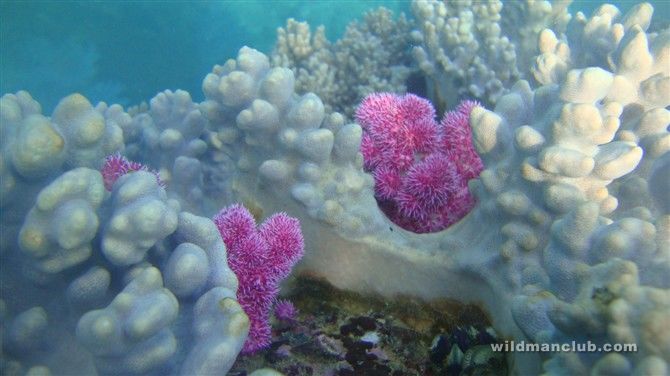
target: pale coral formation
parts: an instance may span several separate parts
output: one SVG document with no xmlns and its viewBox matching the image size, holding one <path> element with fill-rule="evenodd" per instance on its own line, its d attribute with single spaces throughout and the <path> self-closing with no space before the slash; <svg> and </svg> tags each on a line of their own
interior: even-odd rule
<svg viewBox="0 0 670 376">
<path fill-rule="evenodd" d="M 243 47 L 236 60 L 230 60 L 223 66 L 215 66 L 214 71 L 205 77 L 203 88 L 208 99 L 201 106 L 216 133 L 216 140 L 222 144 L 220 155 L 222 168 L 232 167 L 240 173 L 230 174 L 225 185 L 233 189 L 238 201 L 259 200 L 248 194 L 257 190 L 256 184 L 275 192 L 290 192 L 291 200 L 306 208 L 310 215 L 327 223 L 340 224 L 351 231 L 364 231 L 362 217 L 374 214 L 364 212 L 347 212 L 344 208 L 358 209 L 345 202 L 365 199 L 374 204 L 374 197 L 365 194 L 372 188 L 372 179 L 361 170 L 362 156 L 356 151 L 360 141 L 361 129 L 357 124 L 343 125 L 341 116 L 336 113 L 326 116 L 322 102 L 316 95 L 310 93 L 300 96 L 294 94 L 294 75 L 287 68 L 270 68 L 268 57 L 255 50 Z M 244 101 L 236 91 L 228 91 L 232 80 L 244 82 Z M 264 116 L 257 115 L 263 108 Z"/>
<path fill-rule="evenodd" d="M 99 168 L 104 157 L 117 151 L 123 147 L 123 132 L 114 122 L 106 122 L 104 117 L 97 111 L 85 97 L 79 94 L 73 94 L 61 100 L 54 110 L 51 119 L 65 139 L 66 147 L 66 155 L 65 166 L 70 167 L 80 167 Z"/>
<path fill-rule="evenodd" d="M 303 94 L 309 92 L 316 93 L 323 102 L 328 112 L 338 111 L 351 119 L 357 103 L 370 93 L 384 91 L 401 93 L 406 91 L 406 81 L 412 70 L 406 65 L 410 58 L 407 46 L 410 38 L 409 30 L 410 24 L 402 13 L 396 20 L 390 10 L 382 7 L 366 13 L 361 23 L 355 21 L 348 25 L 343 37 L 333 44 L 325 38 L 325 30 L 323 26 L 317 27 L 313 35 L 309 24 L 289 19 L 285 28 L 278 28 L 277 42 L 272 57 L 273 65 L 288 68 L 294 73 L 296 93 Z"/>
<path fill-rule="evenodd" d="M 18 352 L 28 352 L 38 350 L 45 347 L 46 340 L 45 336 L 46 328 L 49 324 L 48 316 L 43 307 L 33 307 L 17 315 L 9 324 L 7 330 L 6 335 L 3 339 L 5 345 L 9 351 Z"/>
<path fill-rule="evenodd" d="M 222 239 L 214 223 L 210 219 L 196 216 L 185 212 L 181 212 L 178 219 L 178 225 L 175 236 L 180 243 L 172 252 L 168 260 L 165 270 L 167 287 L 180 297 L 193 295 L 217 287 L 225 287 L 233 291 L 237 290 L 238 282 L 237 278 L 227 263 L 227 251 Z"/>
<path fill-rule="evenodd" d="M 121 265 L 126 266 L 138 263 L 143 260 L 146 252 L 161 239 L 174 232 L 177 226 L 177 213 L 168 201 L 164 189 L 160 187 L 154 175 L 143 170 L 121 176 L 112 193 L 113 211 L 106 226 L 102 240 L 102 251 L 106 258 L 115 265 Z"/>
<path fill-rule="evenodd" d="M 104 197 L 104 189 L 100 172 L 82 167 L 65 173 L 41 191 L 37 197 L 35 206 L 29 212 L 19 234 L 19 245 L 24 253 L 32 259 L 35 267 L 40 271 L 46 273 L 56 273 L 81 263 L 90 257 L 92 253 L 92 246 L 91 242 L 97 233 L 99 222 L 97 211 Z"/>
<path fill-rule="evenodd" d="M 428 300 L 446 298 L 478 304 L 491 315 L 491 325 L 502 338 L 537 344 L 593 341 L 596 345 L 634 343 L 637 352 L 513 353 L 509 362 L 515 374 L 665 374 L 669 371 L 670 263 L 670 110 L 670 32 L 654 25 L 652 3 L 641 3 L 624 15 L 614 5 L 602 5 L 591 16 L 567 13 L 567 1 L 500 2 L 496 0 L 447 2 L 418 0 L 411 3 L 415 20 L 393 19 L 388 11 L 378 10 L 350 27 L 340 42 L 328 43 L 321 28 L 311 32 L 307 24 L 291 21 L 281 30 L 273 58 L 247 47 L 203 78 L 204 101 L 197 102 L 186 91 L 164 91 L 146 104 L 130 109 L 100 103 L 94 106 L 78 93 L 64 98 L 50 116 L 25 91 L 0 98 L 0 328 L 4 334 L 0 365 L 7 374 L 137 373 L 184 374 L 226 374 L 249 336 L 250 320 L 237 300 L 238 280 L 229 266 L 228 251 L 211 217 L 219 208 L 240 202 L 258 222 L 278 211 L 299 219 L 306 252 L 295 271 L 321 277 L 339 288 L 396 299 L 404 295 Z M 408 73 L 424 74 L 427 94 L 439 108 L 472 96 L 484 103 L 458 120 L 472 128 L 458 137 L 471 141 L 485 168 L 463 188 L 476 200 L 471 212 L 445 230 L 427 234 L 409 233 L 385 216 L 375 199 L 374 177 L 365 171 L 363 126 L 348 121 L 360 99 L 370 91 L 409 89 Z M 100 169 L 108 155 L 116 153 L 160 171 L 165 188 L 146 170 L 122 174 L 106 192 Z M 455 356 L 470 360 L 492 355 L 488 349 Z M 416 62 L 406 59 L 413 47 Z"/>
<path fill-rule="evenodd" d="M 461 97 L 479 99 L 486 105 L 494 105 L 518 79 L 528 77 L 530 64 L 535 57 L 537 33 L 550 26 L 559 32 L 564 31 L 571 17 L 566 8 L 571 0 L 554 1 L 530 0 L 505 2 L 498 0 L 474 1 L 461 1 L 414 0 L 411 6 L 416 20 L 413 36 L 418 45 L 413 48 L 413 55 L 419 67 L 428 77 L 429 95 L 442 107 L 453 108 Z"/>
<path fill-rule="evenodd" d="M 193 330 L 195 334 L 195 344 L 182 365 L 180 373 L 184 375 L 226 374 L 233 364 L 237 355 L 241 350 L 249 330 L 249 319 L 240 306 L 233 291 L 222 287 L 217 287 L 210 290 L 199 298 L 194 308 Z"/>
<path fill-rule="evenodd" d="M 98 266 L 94 266 L 71 282 L 68 287 L 66 293 L 66 297 L 70 305 L 78 309 L 91 309 L 95 307 L 100 306 L 106 297 L 111 284 L 111 273 L 107 270 Z"/>
<path fill-rule="evenodd" d="M 177 343 L 173 333 L 169 326 L 177 317 L 179 306 L 177 299 L 163 285 L 161 274 L 158 269 L 152 267 L 144 270 L 104 309 L 91 311 L 83 315 L 77 325 L 77 339 L 96 356 L 96 367 L 103 372 L 112 372 L 142 374 L 160 366 L 170 358 L 176 350 Z"/>
<path fill-rule="evenodd" d="M 23 91 L 15 94 L 5 94 L 0 100 L 0 142 L 2 146 L 2 155 L 0 155 L 0 174 L 1 178 L 0 193 L 0 206 L 5 207 L 14 204 L 13 198 L 26 186 L 25 181 L 49 175 L 60 168 L 65 158 L 65 140 L 53 123 L 41 114 L 41 107 L 28 93 Z"/>
<path fill-rule="evenodd" d="M 418 44 L 412 51 L 421 70 L 430 77 L 429 83 L 432 96 L 449 107 L 454 107 L 458 97 L 469 96 L 482 100 L 486 104 L 494 104 L 510 85 L 520 78 L 521 74 L 517 65 L 517 54 L 513 42 L 501 33 L 500 19 L 503 3 L 498 0 L 480 2 L 466 1 L 448 2 L 419 0 L 412 2 L 412 9 L 417 21 L 418 30 L 412 32 Z"/>
</svg>

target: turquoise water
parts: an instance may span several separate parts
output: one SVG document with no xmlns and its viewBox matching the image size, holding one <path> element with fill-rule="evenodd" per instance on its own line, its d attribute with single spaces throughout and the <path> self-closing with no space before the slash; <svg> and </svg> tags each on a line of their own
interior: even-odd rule
<svg viewBox="0 0 670 376">
<path fill-rule="evenodd" d="M 92 100 L 133 104 L 150 98 L 158 92 L 167 89 L 184 89 L 198 96 L 202 79 L 212 66 L 236 55 L 240 47 L 248 45 L 267 53 L 271 51 L 275 40 L 277 27 L 284 26 L 290 16 L 314 26 L 325 24 L 329 39 L 334 40 L 342 34 L 347 23 L 370 9 L 382 5 L 397 12 L 409 10 L 409 3 L 383 1 L 267 1 L 251 0 L 214 2 L 174 1 L 86 2 L 2 1 L 0 12 L 2 62 L 0 92 L 6 93 L 26 89 L 48 110 L 53 107 L 59 98 L 74 91 L 80 91 Z"/>
<path fill-rule="evenodd" d="M 284 1 L 247 0 L 243 1 L 126 1 L 122 2 L 42 1 L 2 1 L 0 7 L 0 93 L 27 90 L 40 102 L 47 114 L 61 97 L 73 92 L 81 92 L 95 102 L 102 100 L 127 105 L 139 103 L 166 89 L 186 89 L 199 100 L 201 80 L 213 65 L 235 56 L 240 46 L 249 45 L 266 53 L 270 53 L 276 37 L 276 28 L 285 25 L 285 20 L 290 17 L 309 22 L 313 28 L 321 24 L 325 25 L 328 38 L 333 42 L 342 34 L 348 22 L 360 16 L 367 10 L 383 5 L 397 13 L 409 13 L 409 1 L 308 1 L 304 0 Z M 590 14 L 600 3 L 589 0 L 578 0 L 571 5 L 572 14 L 581 9 Z M 670 3 L 664 0 L 652 2 L 656 9 L 655 18 L 669 13 Z M 629 9 L 636 1 L 615 1 L 622 11 Z"/>
</svg>

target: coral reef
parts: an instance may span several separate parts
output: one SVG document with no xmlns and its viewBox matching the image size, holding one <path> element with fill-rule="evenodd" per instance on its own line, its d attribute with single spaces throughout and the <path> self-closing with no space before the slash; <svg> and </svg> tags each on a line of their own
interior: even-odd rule
<svg viewBox="0 0 670 376">
<path fill-rule="evenodd" d="M 668 188 L 670 169 L 670 30 L 652 28 L 653 5 L 644 2 L 623 15 L 612 5 L 602 5 L 592 16 L 567 14 L 566 1 L 486 2 L 444 2 L 417 0 L 412 5 L 415 19 L 392 21 L 388 12 L 378 11 L 352 26 L 341 41 L 330 44 L 319 30 L 311 37 L 308 26 L 291 21 L 281 35 L 273 59 L 247 46 L 236 57 L 214 67 L 201 83 L 206 100 L 196 103 L 186 91 L 164 91 L 146 104 L 128 109 L 104 103 L 94 105 L 77 93 L 64 98 L 49 116 L 25 91 L 0 98 L 0 329 L 3 334 L 0 368 L 2 374 L 225 373 L 233 368 L 258 315 L 245 313 L 243 301 L 247 276 L 235 276 L 234 244 L 244 238 L 222 234 L 210 218 L 218 209 L 239 202 L 249 209 L 244 220 L 252 226 L 281 211 L 299 221 L 306 252 L 293 271 L 323 278 L 337 288 L 404 302 L 402 296 L 430 300 L 447 298 L 482 306 L 499 338 L 536 344 L 562 343 L 635 344 L 637 352 L 509 352 L 509 372 L 520 374 L 666 374 L 669 368 L 667 319 L 670 315 L 670 221 Z M 427 92 L 440 112 L 463 99 L 481 98 L 483 105 L 450 113 L 440 126 L 457 136 L 443 139 L 456 158 L 472 158 L 472 144 L 484 167 L 463 188 L 476 201 L 469 213 L 443 231 L 418 234 L 405 230 L 385 215 L 375 199 L 375 177 L 366 172 L 365 118 L 349 123 L 357 101 L 372 91 L 401 90 L 414 67 L 406 56 L 411 47 L 427 83 Z M 370 320 L 352 315 L 341 338 L 309 332 L 323 351 L 346 356 L 358 367 L 386 370 L 384 358 L 392 356 L 377 345 L 388 337 L 367 329 Z M 490 353 L 479 327 L 477 335 L 467 328 L 436 339 L 433 355 L 448 365 L 499 362 L 499 354 Z M 151 172 L 100 173 L 107 156 L 116 154 L 158 170 L 163 187 Z M 271 258 L 260 276 L 280 275 L 270 284 L 273 294 L 290 269 Z M 298 322 L 311 308 L 299 305 Z M 277 356 L 293 351 L 279 345 Z M 453 344 L 445 356 L 444 341 Z M 125 164 L 118 156 L 114 170 Z"/>
<path fill-rule="evenodd" d="M 60 176 L 41 191 L 37 197 L 35 205 L 28 214 L 19 234 L 19 245 L 22 251 L 29 256 L 36 269 L 45 273 L 56 273 L 79 264 L 89 258 L 92 253 L 91 241 L 97 233 L 99 222 L 96 211 L 102 202 L 104 190 L 100 173 L 90 169 L 82 167 L 68 171 Z"/>
<path fill-rule="evenodd" d="M 162 182 L 157 173 L 118 154 L 102 155 L 123 150 L 126 135 L 128 152 L 143 148 L 146 141 L 140 125 L 145 113 L 141 111 L 132 116 L 117 105 L 98 104 L 94 109 L 83 96 L 75 95 L 63 99 L 50 118 L 41 114 L 39 105 L 25 92 L 2 96 L 3 196 L 0 290 L 3 333 L 8 333 L 0 354 L 0 368 L 3 374 L 58 373 L 143 374 L 181 368 L 185 375 L 199 372 L 226 373 L 241 350 L 249 329 L 249 320 L 237 301 L 237 278 L 228 266 L 225 245 L 212 220 L 182 211 L 189 201 L 169 198 L 179 196 L 182 185 L 171 188 Z M 157 118 L 173 109 L 171 105 L 156 111 Z M 194 326 L 193 335 L 176 328 Z M 35 157 L 27 158 L 23 153 L 35 149 Z M 192 254 L 203 256 L 194 262 Z"/>
<path fill-rule="evenodd" d="M 160 240 L 175 231 L 177 224 L 177 212 L 169 205 L 164 190 L 159 185 L 154 174 L 142 171 L 138 171 L 131 174 L 124 175 L 115 183 L 111 199 L 114 207 L 105 229 L 101 243 L 101 251 L 111 263 L 118 266 L 125 266 L 138 263 L 144 259 L 146 252 Z"/>
</svg>

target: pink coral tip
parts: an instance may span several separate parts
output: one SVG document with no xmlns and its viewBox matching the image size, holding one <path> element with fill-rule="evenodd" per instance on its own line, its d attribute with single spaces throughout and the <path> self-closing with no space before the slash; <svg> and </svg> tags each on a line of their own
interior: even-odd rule
<svg viewBox="0 0 670 376">
<path fill-rule="evenodd" d="M 280 278 L 285 278 L 297 261 L 301 259 L 304 253 L 304 240 L 300 229 L 300 225 L 298 220 L 289 216 L 285 213 L 277 213 L 270 217 L 260 226 L 259 231 L 260 236 L 266 241 L 272 251 L 270 255 L 269 263 L 273 266 L 273 272 Z"/>
<path fill-rule="evenodd" d="M 222 236 L 224 242 L 228 246 L 238 240 L 248 237 L 251 233 L 255 231 L 256 224 L 254 219 L 250 212 L 245 207 L 240 204 L 235 204 L 222 209 L 213 219 Z"/>
<path fill-rule="evenodd" d="M 364 128 L 369 127 L 374 128 L 386 126 L 393 124 L 396 120 L 399 112 L 400 100 L 395 94 L 389 93 L 375 93 L 367 96 L 358 107 L 355 115 L 357 120 Z"/>
<path fill-rule="evenodd" d="M 404 119 L 410 122 L 416 122 L 421 120 L 434 121 L 435 115 L 435 110 L 431 103 L 427 100 L 413 94 L 406 94 L 400 98 L 400 110 Z"/>
<path fill-rule="evenodd" d="M 149 169 L 141 163 L 128 160 L 119 153 L 115 153 L 106 157 L 101 172 L 106 190 L 111 191 L 115 182 L 122 176 L 128 173 L 138 171 L 148 171 L 154 175 L 159 186 L 165 188 L 165 183 L 162 181 L 158 172 Z"/>
<path fill-rule="evenodd" d="M 444 154 L 436 153 L 427 157 L 422 161 L 414 165 L 407 174 L 406 185 L 407 192 L 414 196 L 423 207 L 432 208 L 445 204 L 453 195 L 457 191 L 463 186 L 463 182 L 461 178 L 458 174 L 455 166 Z"/>
</svg>

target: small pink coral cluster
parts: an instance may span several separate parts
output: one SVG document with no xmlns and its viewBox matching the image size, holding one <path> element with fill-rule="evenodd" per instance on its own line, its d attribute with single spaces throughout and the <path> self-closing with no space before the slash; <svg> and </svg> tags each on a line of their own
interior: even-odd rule
<svg viewBox="0 0 670 376">
<path fill-rule="evenodd" d="M 161 180 L 157 171 L 149 170 L 149 168 L 141 163 L 130 161 L 117 152 L 116 154 L 110 155 L 106 157 L 105 162 L 101 170 L 101 172 L 106 190 L 111 191 L 114 184 L 120 177 L 128 173 L 141 170 L 153 173 L 156 177 L 158 183 L 161 187 L 165 187 L 165 183 Z"/>
<path fill-rule="evenodd" d="M 477 177 L 483 169 L 483 165 L 472 144 L 469 114 L 478 103 L 464 100 L 455 111 L 446 113 L 439 125 L 435 119 L 435 110 L 429 101 L 412 94 L 400 96 L 390 93 L 374 93 L 365 98 L 356 111 L 356 119 L 363 128 L 361 147 L 366 171 L 371 172 L 375 181 L 375 196 L 381 209 L 395 223 L 405 229 L 418 233 L 436 232 L 446 228 L 461 219 L 471 210 L 475 203 L 467 185 L 468 180 Z"/>
<path fill-rule="evenodd" d="M 278 320 L 291 323 L 295 321 L 299 312 L 297 308 L 295 307 L 293 303 L 287 300 L 281 299 L 276 302 L 274 309 L 275 316 Z"/>
<path fill-rule="evenodd" d="M 301 258 L 304 252 L 304 241 L 298 220 L 283 213 L 276 213 L 262 223 L 257 230 L 254 218 L 244 206 L 237 204 L 221 210 L 213 219 L 227 248 L 229 265 L 238 277 L 239 285 L 237 296 L 239 302 L 250 320 L 250 332 L 242 350 L 245 354 L 252 353 L 269 345 L 271 338 L 269 319 L 272 308 L 275 303 L 281 280 L 288 276 L 292 268 Z"/>
</svg>

